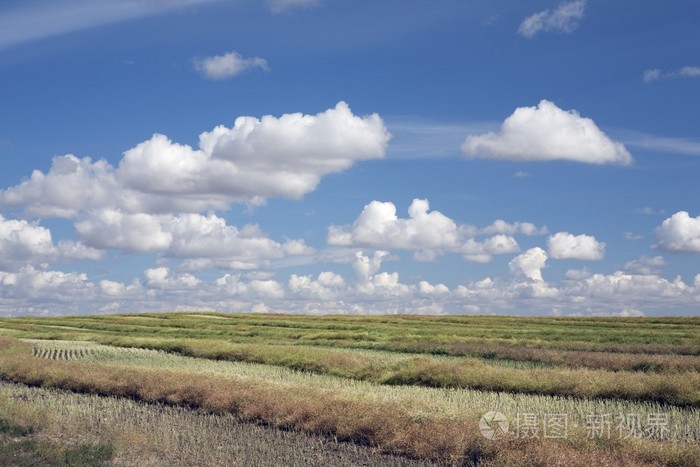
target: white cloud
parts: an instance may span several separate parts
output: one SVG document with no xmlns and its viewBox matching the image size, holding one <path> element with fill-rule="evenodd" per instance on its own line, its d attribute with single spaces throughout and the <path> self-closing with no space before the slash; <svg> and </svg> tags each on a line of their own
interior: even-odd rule
<svg viewBox="0 0 700 467">
<path fill-rule="evenodd" d="M 53 157 L 51 169 L 45 174 L 35 169 L 30 178 L 13 187 L 0 191 L 0 205 L 8 207 L 23 207 L 28 214 L 44 217 L 73 217 L 82 210 L 109 206 L 116 202 L 123 202 L 122 190 L 115 180 L 113 167 L 103 160 L 94 162 L 89 158 L 79 159 L 72 155 Z"/>
<path fill-rule="evenodd" d="M 689 155 L 700 156 L 700 140 L 693 138 L 665 137 L 631 130 L 622 130 L 618 129 L 616 132 L 620 137 L 622 142 L 628 146 L 646 151 L 650 151 L 666 153 Z"/>
<path fill-rule="evenodd" d="M 685 66 L 680 69 L 679 72 L 680 75 L 686 77 L 700 77 L 700 67 L 696 66 Z"/>
<path fill-rule="evenodd" d="M 661 225 L 654 230 L 654 234 L 656 241 L 654 247 L 662 250 L 674 252 L 700 253 L 700 216 L 693 218 L 685 211 L 679 211 L 663 221 Z"/>
<path fill-rule="evenodd" d="M 126 214 L 114 209 L 108 209 L 101 211 L 95 211 L 91 212 L 81 220 L 75 223 L 76 232 L 90 246 L 101 249 L 120 249 L 130 252 L 162 251 L 169 248 L 173 238 L 172 233 L 165 231 L 163 224 L 162 217 L 145 214 Z"/>
<path fill-rule="evenodd" d="M 202 269 L 212 267 L 231 269 L 252 269 L 267 265 L 269 260 L 282 258 L 289 255 L 310 255 L 316 251 L 308 246 L 301 240 L 288 240 L 284 243 L 276 242 L 265 235 L 257 225 L 249 224 L 240 229 L 226 224 L 226 220 L 213 214 L 205 216 L 198 214 L 165 215 L 127 214 L 113 210 L 105 210 L 96 212 L 91 212 L 75 224 L 76 231 L 88 245 L 102 249 L 114 248 L 130 252 L 161 252 L 166 256 L 189 259 L 184 266 L 190 269 Z"/>
<path fill-rule="evenodd" d="M 200 280 L 188 273 L 172 274 L 169 268 L 165 267 L 159 267 L 157 268 L 147 269 L 144 273 L 145 282 L 147 287 L 155 289 L 187 289 L 195 287 L 200 284 Z"/>
<path fill-rule="evenodd" d="M 657 68 L 653 68 L 655 69 L 649 69 L 645 70 L 643 74 L 643 78 L 644 82 L 649 83 L 657 80 L 661 78 L 662 76 L 662 70 Z"/>
<path fill-rule="evenodd" d="M 33 300 L 43 303 L 57 301 L 62 303 L 79 301 L 92 298 L 94 294 L 94 284 L 88 280 L 87 275 L 82 273 L 69 273 L 39 269 L 29 265 L 16 272 L 6 272 L 0 271 L 0 297 L 11 299 L 23 299 L 22 303 Z"/>
<path fill-rule="evenodd" d="M 434 285 L 426 281 L 420 281 L 418 284 L 418 293 L 425 296 L 430 297 L 447 295 L 451 294 L 449 288 L 443 284 L 438 284 Z"/>
<path fill-rule="evenodd" d="M 550 101 L 542 100 L 537 107 L 519 107 L 504 121 L 499 132 L 468 136 L 462 146 L 462 150 L 466 156 L 517 161 L 539 161 L 566 160 L 594 164 L 631 164 L 632 157 L 623 144 L 609 139 L 591 119 L 582 117 L 575 110 L 567 111 L 560 109 Z"/>
<path fill-rule="evenodd" d="M 578 28 L 578 21 L 583 17 L 586 4 L 586 0 L 574 0 L 574 1 L 562 3 L 553 11 L 547 10 L 531 15 L 523 20 L 518 29 L 518 33 L 528 38 L 532 38 L 538 33 L 551 31 L 565 33 L 569 33 Z"/>
<path fill-rule="evenodd" d="M 0 191 L 0 207 L 22 207 L 30 214 L 74 218 L 84 211 L 110 209 L 131 213 L 201 212 L 210 209 L 226 209 L 232 202 L 262 203 L 266 197 L 281 197 L 297 199 L 314 190 L 323 176 L 344 171 L 358 161 L 382 158 L 390 136 L 379 116 L 375 114 L 364 117 L 354 116 L 346 102 L 340 102 L 333 108 L 315 115 L 287 114 L 277 117 L 238 117 L 232 128 L 221 126 L 200 135 L 200 149 L 172 142 L 164 135 L 157 135 L 125 152 L 117 170 L 105 161 L 92 162 L 89 158 L 79 159 L 71 155 L 56 157 L 48 173 L 34 171 L 31 178 L 14 187 Z"/>
<path fill-rule="evenodd" d="M 217 0 L 106 0 L 97 1 L 74 0 L 41 0 L 30 2 L 17 2 L 18 7 L 0 7 L 0 48 L 12 46 L 29 41 L 58 35 L 131 19 L 154 15 L 183 7 L 212 2 Z"/>
<path fill-rule="evenodd" d="M 691 291 L 688 286 L 678 277 L 673 281 L 669 281 L 655 274 L 632 274 L 619 271 L 609 275 L 599 274 L 594 274 L 583 280 L 572 283 L 567 289 L 567 294 L 571 296 L 581 296 L 590 299 L 597 299 L 610 300 L 610 303 L 643 303 L 647 301 L 658 302 L 664 299 L 677 298 Z"/>
<path fill-rule="evenodd" d="M 227 274 L 216 280 L 217 289 L 223 290 L 226 294 L 244 299 L 282 299 L 285 295 L 284 285 L 272 279 L 255 279 L 248 281 L 242 281 L 240 275 Z"/>
<path fill-rule="evenodd" d="M 700 67 L 696 66 L 685 66 L 675 70 L 664 71 L 658 68 L 648 69 L 643 72 L 643 79 L 645 83 L 650 83 L 659 80 L 679 78 L 695 78 L 700 77 Z"/>
<path fill-rule="evenodd" d="M 319 5 L 321 2 L 321 0 L 267 0 L 267 3 L 271 11 L 275 13 L 279 13 L 287 11 L 296 8 L 305 8 Z"/>
<path fill-rule="evenodd" d="M 62 241 L 55 245 L 53 241 L 51 231 L 47 228 L 24 220 L 6 219 L 0 214 L 0 269 L 8 270 L 29 264 L 38 264 L 53 261 L 69 261 L 86 259 L 97 260 L 101 258 L 101 252 L 83 244 L 70 241 Z"/>
<path fill-rule="evenodd" d="M 550 257 L 554 259 L 602 260 L 605 253 L 605 243 L 597 241 L 594 236 L 582 234 L 576 236 L 567 232 L 559 232 L 549 237 L 548 242 L 548 252 Z"/>
<path fill-rule="evenodd" d="M 289 255 L 312 254 L 314 250 L 306 246 L 303 240 L 290 240 L 283 244 L 273 241 L 264 234 L 257 225 L 249 224 L 240 229 L 226 224 L 225 220 L 214 215 L 202 216 L 194 213 L 173 217 L 166 226 L 173 236 L 173 241 L 168 252 L 173 256 L 184 258 L 209 258 L 215 260 L 216 264 L 234 261 L 255 264 L 266 259 L 280 258 Z"/>
<path fill-rule="evenodd" d="M 320 273 L 316 280 L 309 276 L 292 274 L 288 282 L 288 287 L 291 292 L 299 296 L 316 300 L 322 300 L 326 301 L 335 299 L 341 294 L 345 292 L 346 284 L 343 277 L 333 272 L 327 271 Z"/>
<path fill-rule="evenodd" d="M 640 240 L 644 238 L 644 236 L 633 232 L 627 231 L 623 232 L 623 237 L 627 240 Z"/>
<path fill-rule="evenodd" d="M 624 266 L 624 271 L 634 274 L 657 274 L 659 267 L 666 265 L 665 259 L 661 256 L 650 257 L 642 256 L 639 259 L 627 262 Z"/>
<path fill-rule="evenodd" d="M 372 276 L 380 269 L 383 259 L 389 255 L 387 251 L 376 250 L 372 258 L 364 255 L 362 251 L 357 251 L 355 254 L 355 260 L 353 263 L 353 267 L 358 282 L 361 283 L 369 282 Z"/>
<path fill-rule="evenodd" d="M 117 176 L 127 187 L 143 192 L 195 197 L 211 194 L 223 195 L 233 200 L 260 197 L 279 196 L 296 199 L 315 189 L 321 178 L 327 174 L 341 172 L 361 160 L 383 158 L 389 136 L 380 117 L 375 114 L 365 117 L 355 117 L 346 103 L 340 102 L 336 107 L 316 115 L 286 114 L 280 117 L 265 116 L 260 119 L 252 117 L 238 117 L 232 128 L 221 126 L 200 135 L 200 150 L 194 150 L 188 146 L 176 145 L 159 135 L 126 152 L 120 164 Z"/>
<path fill-rule="evenodd" d="M 509 268 L 512 274 L 526 278 L 533 281 L 543 282 L 543 279 L 541 271 L 545 266 L 548 258 L 547 253 L 542 249 L 538 247 L 534 247 L 513 258 L 509 263 Z"/>
<path fill-rule="evenodd" d="M 633 212 L 637 214 L 646 215 L 661 215 L 665 214 L 665 210 L 661 209 L 656 209 L 649 207 L 644 207 L 642 208 L 634 209 Z"/>
<path fill-rule="evenodd" d="M 477 241 L 473 239 L 469 239 L 460 247 L 460 251 L 466 261 L 478 262 L 485 263 L 491 261 L 493 255 L 517 253 L 520 249 L 518 243 L 513 237 L 507 235 L 499 234 L 482 241 Z"/>
<path fill-rule="evenodd" d="M 48 256 L 54 252 L 55 247 L 49 230 L 36 224 L 31 224 L 23 220 L 6 220 L 0 214 L 0 264 L 8 262 L 12 262 Z"/>
<path fill-rule="evenodd" d="M 278 299 L 284 297 L 285 293 L 284 286 L 275 280 L 251 280 L 248 286 L 249 290 L 256 296 L 269 297 Z"/>
<path fill-rule="evenodd" d="M 271 272 L 227 274 L 213 281 L 205 281 L 190 274 L 163 266 L 147 269 L 141 278 L 128 284 L 102 279 L 96 286 L 84 274 L 68 273 L 28 267 L 12 273 L 0 272 L 0 314 L 85 312 L 170 311 L 183 310 L 257 311 L 303 313 L 390 313 L 513 312 L 525 310 L 561 314 L 596 315 L 601 313 L 633 316 L 641 313 L 677 310 L 685 311 L 694 309 L 700 301 L 700 273 L 690 285 L 678 277 L 668 281 L 653 270 L 664 261 L 660 257 L 644 258 L 628 263 L 629 271 L 617 271 L 611 274 L 594 273 L 587 270 L 569 270 L 560 283 L 547 283 L 542 277 L 542 269 L 546 266 L 547 254 L 542 248 L 532 248 L 512 260 L 509 265 L 511 276 L 479 279 L 460 284 L 453 289 L 443 284 L 422 280 L 412 283 L 402 283 L 397 272 L 381 271 L 382 261 L 388 257 L 385 251 L 366 255 L 360 251 L 356 252 L 353 266 L 357 274 L 355 281 L 332 271 L 324 271 L 316 276 L 291 274 L 286 283 L 276 280 Z"/>
<path fill-rule="evenodd" d="M 633 308 L 624 308 L 619 314 L 620 317 L 642 317 L 646 315 L 640 310 Z"/>
<path fill-rule="evenodd" d="M 564 276 L 566 280 L 578 281 L 579 280 L 585 279 L 592 276 L 592 273 L 586 268 L 581 269 L 571 269 L 567 270 Z"/>
<path fill-rule="evenodd" d="M 385 272 L 378 272 L 382 262 L 388 255 L 387 251 L 376 250 L 371 258 L 360 251 L 355 252 L 355 260 L 352 266 L 355 272 L 356 277 L 355 286 L 351 289 L 351 293 L 347 298 L 352 301 L 363 300 L 370 300 L 395 299 L 399 297 L 408 297 L 413 291 L 412 287 L 399 282 L 399 275 L 396 271 L 391 273 Z"/>
<path fill-rule="evenodd" d="M 269 68 L 266 60 L 260 57 L 246 58 L 234 51 L 222 55 L 193 59 L 194 68 L 201 73 L 204 77 L 214 80 L 222 80 L 236 76 L 248 70 L 258 68 L 267 71 Z"/>
<path fill-rule="evenodd" d="M 399 218 L 396 213 L 396 206 L 390 202 L 373 201 L 366 205 L 361 213 L 352 225 L 329 227 L 327 240 L 330 245 L 370 247 L 385 249 L 401 249 L 413 251 L 415 260 L 424 261 L 431 261 L 445 252 L 461 253 L 466 261 L 489 262 L 492 255 L 513 253 L 520 250 L 514 237 L 498 232 L 536 234 L 539 230 L 533 224 L 527 223 L 508 224 L 504 221 L 498 221 L 481 232 L 485 234 L 500 233 L 482 241 L 471 238 L 480 231 L 470 225 L 459 225 L 452 219 L 437 211 L 431 211 L 428 200 L 414 199 L 408 210 L 409 218 Z"/>
<path fill-rule="evenodd" d="M 118 282 L 107 280 L 101 280 L 99 284 L 102 293 L 106 295 L 113 296 L 121 296 L 125 291 L 127 287 L 123 284 Z"/>
<path fill-rule="evenodd" d="M 438 211 L 429 212 L 429 204 L 428 200 L 414 199 L 408 210 L 409 219 L 401 219 L 397 217 L 395 204 L 388 202 L 373 201 L 364 207 L 363 211 L 352 226 L 337 227 L 331 226 L 328 233 L 328 243 L 332 245 L 355 245 L 379 248 L 391 248 L 415 250 L 449 250 L 457 247 L 459 239 L 458 228 L 455 222 Z"/>
<path fill-rule="evenodd" d="M 548 230 L 546 226 L 541 227 L 537 227 L 533 224 L 529 222 L 521 222 L 509 223 L 503 220 L 499 219 L 483 229 L 482 228 L 482 233 L 487 234 L 504 234 L 509 235 L 522 234 L 530 236 L 544 235 L 548 233 Z"/>
<path fill-rule="evenodd" d="M 488 131 L 491 125 L 487 123 L 478 122 L 472 123 L 464 123 L 460 122 L 448 123 L 437 121 L 403 118 L 392 118 L 386 122 L 393 136 L 391 144 L 387 151 L 388 157 L 394 159 L 416 159 L 453 157 L 459 154 L 458 149 L 466 134 Z"/>
</svg>

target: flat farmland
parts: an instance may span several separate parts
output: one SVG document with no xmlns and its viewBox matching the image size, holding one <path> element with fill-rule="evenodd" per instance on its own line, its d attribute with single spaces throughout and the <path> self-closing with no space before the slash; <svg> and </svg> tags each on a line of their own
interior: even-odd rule
<svg viewBox="0 0 700 467">
<path fill-rule="evenodd" d="M 198 465 L 582 465 L 700 465 L 700 318 L 528 318 L 481 316 L 305 316 L 204 313 L 149 314 L 0 319 L 0 436 L 4 436 L 0 456 L 48 457 L 53 463 L 70 465 L 75 456 L 93 465 L 173 464 Z"/>
</svg>

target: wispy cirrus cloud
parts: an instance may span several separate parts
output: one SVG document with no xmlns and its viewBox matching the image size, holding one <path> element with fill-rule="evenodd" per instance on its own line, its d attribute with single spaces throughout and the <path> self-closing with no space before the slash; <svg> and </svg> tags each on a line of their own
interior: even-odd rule
<svg viewBox="0 0 700 467">
<path fill-rule="evenodd" d="M 195 59 L 193 60 L 194 68 L 205 77 L 212 80 L 222 80 L 236 76 L 250 69 L 259 68 L 263 70 L 270 70 L 265 59 L 258 57 L 247 58 L 234 51 L 222 55 Z"/>
<path fill-rule="evenodd" d="M 649 134 L 633 130 L 617 129 L 614 131 L 619 140 L 627 146 L 642 150 L 659 152 L 676 154 L 700 156 L 700 140 L 692 138 L 680 137 L 672 137 Z"/>
<path fill-rule="evenodd" d="M 405 159 L 438 158 L 459 157 L 460 153 L 459 147 L 463 143 L 465 134 L 486 132 L 497 126 L 498 122 L 455 122 L 433 121 L 408 117 L 389 117 L 386 122 L 392 135 L 392 142 L 387 151 L 389 157 Z"/>
<path fill-rule="evenodd" d="M 0 6 L 0 49 L 15 46 L 25 42 L 87 29 L 102 25 L 131 19 L 159 14 L 180 8 L 219 1 L 220 0 L 101 0 L 97 1 L 81 0 L 40 0 L 33 2 L 18 2 L 20 6 Z"/>
<path fill-rule="evenodd" d="M 568 33 L 573 32 L 578 26 L 578 21 L 583 17 L 587 0 L 574 0 L 574 1 L 562 3 L 553 11 L 545 10 L 534 14 L 524 19 L 520 25 L 517 32 L 525 37 L 530 38 L 541 32 L 549 32 L 553 31 L 557 32 Z"/>
<path fill-rule="evenodd" d="M 321 0 L 268 0 L 267 2 L 268 6 L 273 13 L 280 13 L 285 12 L 292 9 L 299 8 L 305 8 L 319 5 L 321 2 Z"/>
<path fill-rule="evenodd" d="M 643 79 L 645 83 L 649 83 L 660 80 L 678 78 L 700 78 L 700 66 L 685 66 L 675 70 L 663 70 L 658 68 L 648 69 L 643 73 Z"/>
</svg>

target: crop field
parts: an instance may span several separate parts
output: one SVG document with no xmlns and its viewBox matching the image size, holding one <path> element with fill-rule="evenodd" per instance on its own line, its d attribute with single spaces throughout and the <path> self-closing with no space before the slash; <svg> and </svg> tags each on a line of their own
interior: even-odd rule
<svg viewBox="0 0 700 467">
<path fill-rule="evenodd" d="M 700 318 L 559 319 L 470 316 L 321 316 L 257 315 L 206 313 L 159 314 L 0 319 L 0 466 L 8 456 L 53 456 L 54 463 L 71 465 L 71 456 L 84 456 L 88 465 L 543 465 L 640 465 L 700 466 Z"/>
</svg>

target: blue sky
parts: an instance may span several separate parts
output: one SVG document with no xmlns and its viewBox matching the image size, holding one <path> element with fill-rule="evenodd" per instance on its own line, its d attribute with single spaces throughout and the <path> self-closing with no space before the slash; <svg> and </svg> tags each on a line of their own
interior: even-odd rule
<svg viewBox="0 0 700 467">
<path fill-rule="evenodd" d="M 697 315 L 700 302 L 700 209 L 698 205 L 700 52 L 697 2 L 678 0 L 671 9 L 663 2 L 543 1 L 400 1 L 282 0 L 258 1 L 176 0 L 37 0 L 2 2 L 0 12 L 0 315 L 194 310 L 319 313 L 496 313 L 562 315 Z"/>
</svg>

